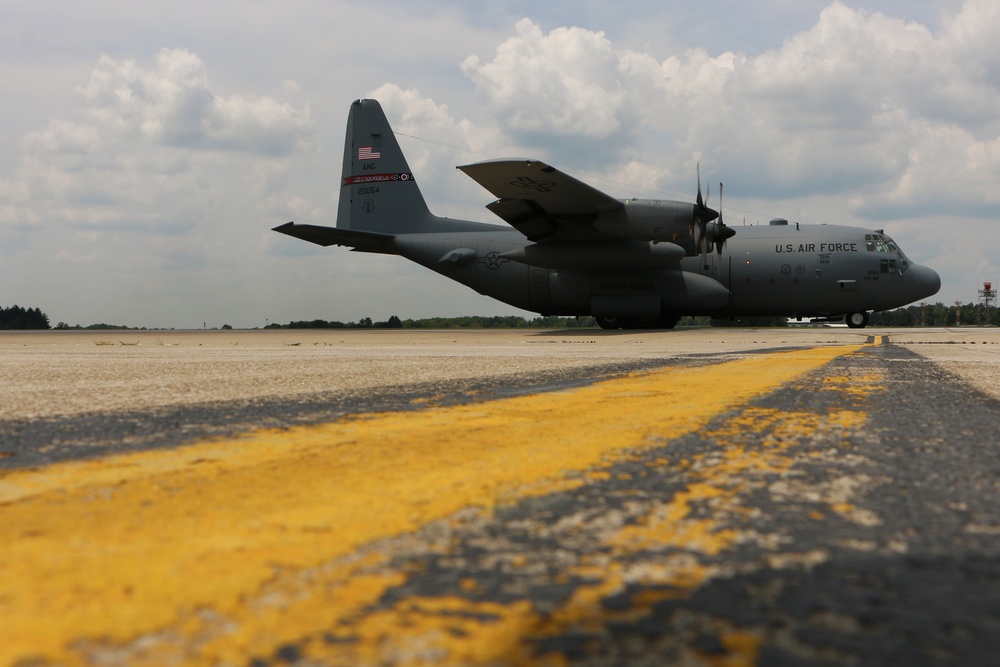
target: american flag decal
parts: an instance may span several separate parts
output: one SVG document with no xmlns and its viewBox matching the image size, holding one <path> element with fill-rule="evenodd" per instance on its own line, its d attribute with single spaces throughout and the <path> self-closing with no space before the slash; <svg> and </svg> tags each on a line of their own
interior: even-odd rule
<svg viewBox="0 0 1000 667">
<path fill-rule="evenodd" d="M 367 146 L 360 146 L 358 150 L 358 160 L 366 160 L 377 159 L 381 156 L 379 147 Z"/>
</svg>

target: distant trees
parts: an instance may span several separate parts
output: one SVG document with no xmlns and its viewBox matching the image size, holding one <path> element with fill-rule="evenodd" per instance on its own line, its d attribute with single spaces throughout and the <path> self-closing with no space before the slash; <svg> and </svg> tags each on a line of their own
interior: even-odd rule
<svg viewBox="0 0 1000 667">
<path fill-rule="evenodd" d="M 60 321 L 54 328 L 57 330 L 140 330 L 146 330 L 146 327 L 132 327 L 125 325 L 118 325 L 103 323 L 96 323 L 84 327 L 78 324 L 72 326 L 64 322 Z"/>
<path fill-rule="evenodd" d="M 515 315 L 494 316 L 437 317 L 403 320 L 393 314 L 386 321 L 375 321 L 366 316 L 355 322 L 328 321 L 321 319 L 305 321 L 292 321 L 287 324 L 269 323 L 265 329 L 517 329 L 526 328 L 549 329 L 578 328 L 597 328 L 596 319 L 588 316 L 575 317 L 541 316 L 530 319 Z M 871 312 L 870 326 L 891 327 L 938 327 L 1000 325 L 1000 308 L 992 307 L 987 311 L 981 304 L 947 305 L 939 302 L 932 304 L 920 304 L 883 312 Z M 679 320 L 678 327 L 786 327 L 786 317 L 739 317 L 732 320 L 710 318 L 706 316 L 687 317 Z M 27 309 L 15 305 L 9 308 L 0 308 L 0 329 L 50 329 L 48 316 L 37 308 Z M 146 328 L 106 324 L 93 324 L 86 327 L 59 322 L 55 329 L 142 329 Z M 229 331 L 233 326 L 225 324 L 221 328 Z"/>
<path fill-rule="evenodd" d="M 567 317 L 551 316 L 528 319 L 520 316 L 484 316 L 438 317 L 402 320 L 393 314 L 385 321 L 374 321 L 368 316 L 356 322 L 329 321 L 318 319 L 307 321 L 293 321 L 284 325 L 273 323 L 264 328 L 275 329 L 441 329 L 597 328 L 594 317 Z M 981 304 L 949 305 L 939 303 L 915 305 L 888 311 L 871 313 L 870 326 L 893 327 L 939 327 L 995 325 L 1000 327 L 1000 308 L 993 307 L 987 311 Z M 27 309 L 15 305 L 9 308 L 0 308 L 0 330 L 19 329 L 24 330 L 51 329 L 48 317 L 37 308 Z M 733 320 L 714 320 L 704 316 L 682 318 L 679 327 L 786 327 L 786 317 L 740 317 Z M 55 329 L 132 329 L 138 327 L 104 324 L 95 324 L 84 327 L 59 322 Z M 228 323 L 221 329 L 233 329 Z"/>
<path fill-rule="evenodd" d="M 28 330 L 51 329 L 48 316 L 42 312 L 39 308 L 32 308 L 28 309 L 15 305 L 8 308 L 0 308 L 0 329 L 5 330 Z"/>
<path fill-rule="evenodd" d="M 989 325 L 1000 325 L 1000 309 L 992 307 L 987 311 L 981 304 L 949 305 L 938 303 L 914 305 L 889 311 L 871 313 L 870 325 L 889 327 L 936 327 Z"/>
</svg>

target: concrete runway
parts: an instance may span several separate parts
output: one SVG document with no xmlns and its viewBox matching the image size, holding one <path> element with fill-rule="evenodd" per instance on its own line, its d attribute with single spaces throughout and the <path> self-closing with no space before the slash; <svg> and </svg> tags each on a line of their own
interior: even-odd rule
<svg viewBox="0 0 1000 667">
<path fill-rule="evenodd" d="M 828 329 L 649 331 L 289 331 L 0 333 L 0 619 L 0 664 L 661 665 L 994 664 L 1000 644 L 1000 332 L 991 329 L 893 330 Z"/>
</svg>

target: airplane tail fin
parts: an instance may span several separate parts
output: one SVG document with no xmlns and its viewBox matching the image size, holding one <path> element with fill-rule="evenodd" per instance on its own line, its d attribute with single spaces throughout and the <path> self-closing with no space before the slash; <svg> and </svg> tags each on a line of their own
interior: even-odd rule
<svg viewBox="0 0 1000 667">
<path fill-rule="evenodd" d="M 418 231 L 423 227 L 432 226 L 436 218 L 430 212 L 380 105 L 376 100 L 357 100 L 352 105 L 348 119 L 343 162 L 343 174 L 337 220 L 337 228 L 392 234 Z"/>
</svg>

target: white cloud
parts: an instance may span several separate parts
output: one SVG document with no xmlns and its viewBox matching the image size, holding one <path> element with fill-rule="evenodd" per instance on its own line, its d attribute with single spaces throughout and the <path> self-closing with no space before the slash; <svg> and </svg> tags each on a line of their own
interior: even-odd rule
<svg viewBox="0 0 1000 667">
<path fill-rule="evenodd" d="M 212 92 L 205 65 L 197 55 L 184 49 L 163 49 L 156 55 L 156 69 L 144 70 L 132 61 L 117 62 L 107 56 L 102 56 L 88 83 L 78 91 L 84 102 L 86 117 L 117 139 L 145 140 L 155 145 L 192 148 L 202 150 L 228 150 L 275 156 L 290 154 L 308 144 L 312 128 L 309 108 L 298 109 L 269 97 L 223 96 Z"/>
<path fill-rule="evenodd" d="M 20 140 L 21 158 L 12 176 L 0 180 L 0 252 L 9 258 L 7 284 L 17 285 L 23 277 L 40 270 L 53 275 L 72 274 L 77 282 L 62 289 L 71 294 L 85 283 L 131 304 L 136 285 L 150 285 L 145 301 L 157 300 L 193 276 L 222 267 L 238 266 L 256 241 L 256 234 L 247 234 L 246 225 L 276 210 L 309 210 L 302 197 L 292 195 L 287 177 L 292 154 L 301 160 L 315 150 L 313 123 L 308 106 L 295 106 L 268 96 L 218 94 L 212 87 L 204 62 L 186 49 L 160 50 L 152 67 L 102 56 L 85 84 L 76 89 L 77 105 L 69 118 L 54 120 Z M 94 299 L 95 289 L 87 289 L 87 296 L 76 295 L 76 306 L 82 309 Z M 151 273 L 163 275 L 164 280 L 146 280 Z"/>
<path fill-rule="evenodd" d="M 492 62 L 483 63 L 475 56 L 469 56 L 462 64 L 462 70 L 477 86 L 478 92 L 494 113 L 515 131 L 532 133 L 549 132 L 558 135 L 592 138 L 603 138 L 618 131 L 620 127 L 618 116 L 623 98 L 618 71 L 619 59 L 610 41 L 601 33 L 572 27 L 556 29 L 545 35 L 530 19 L 522 19 L 516 26 L 517 36 L 509 39 L 499 46 Z"/>
<path fill-rule="evenodd" d="M 704 184 L 726 181 L 727 221 L 797 215 L 804 220 L 888 228 L 915 260 L 938 266 L 945 278 L 970 270 L 998 273 L 994 250 L 980 241 L 1000 212 L 1000 51 L 993 46 L 1000 24 L 1000 6 L 992 0 L 968 0 L 933 24 L 926 5 L 876 3 L 880 13 L 847 1 L 795 7 L 794 30 L 786 27 L 791 10 L 782 2 L 766 2 L 713 19 L 713 11 L 645 3 L 641 12 L 626 13 L 602 3 L 494 6 L 487 20 L 457 2 L 428 13 L 408 3 L 390 4 L 379 31 L 358 28 L 370 10 L 338 5 L 215 9 L 195 26 L 174 13 L 123 3 L 110 27 L 81 10 L 67 18 L 47 10 L 39 17 L 34 44 L 86 53 L 86 64 L 60 62 L 52 67 L 60 92 L 47 91 L 37 46 L 22 61 L 0 52 L 0 69 L 43 110 L 19 108 L 16 90 L 5 99 L 0 185 L 0 286 L 67 321 L 86 320 L 99 301 L 106 320 L 170 326 L 225 313 L 267 308 L 272 319 L 387 317 L 466 312 L 508 312 L 505 307 L 400 261 L 311 247 L 268 231 L 286 220 L 332 225 L 338 195 L 344 120 L 350 101 L 367 93 L 382 101 L 431 209 L 442 215 L 500 222 L 482 208 L 492 197 L 453 167 L 499 155 L 541 158 L 618 196 L 694 196 L 695 165 L 700 161 Z M 325 301 L 342 308 L 364 307 L 376 296 L 387 312 L 304 312 Z M 355 285 L 361 271 L 367 288 L 303 294 L 303 283 Z M 770 26 L 767 39 L 746 37 L 739 20 Z M 16 16 L 26 26 L 36 10 L 26 5 Z M 942 251 L 942 233 L 962 253 Z"/>
<path fill-rule="evenodd" d="M 989 0 L 971 0 L 938 36 L 921 24 L 854 9 L 837 2 L 823 10 L 813 28 L 790 38 L 780 48 L 755 56 L 729 52 L 714 57 L 701 49 L 691 49 L 658 62 L 649 55 L 617 48 L 603 33 L 563 27 L 546 34 L 528 18 L 518 22 L 517 33 L 499 46 L 491 62 L 471 55 L 462 66 L 496 121 L 514 133 L 529 133 L 544 146 L 566 151 L 564 137 L 572 137 L 571 145 L 611 137 L 626 150 L 612 152 L 613 144 L 601 143 L 605 166 L 639 154 L 652 171 L 689 176 L 696 160 L 755 191 L 786 199 L 814 194 L 851 193 L 859 211 L 885 207 L 879 218 L 902 204 L 911 215 L 925 208 L 929 193 L 944 207 L 966 198 L 969 183 L 982 183 L 971 172 L 993 174 L 1000 90 L 996 84 L 998 59 L 985 37 L 1000 28 L 1000 13 Z M 934 164 L 949 164 L 954 168 L 938 171 Z"/>
<path fill-rule="evenodd" d="M 308 107 L 297 108 L 269 97 L 226 96 L 213 93 L 204 65 L 197 55 L 183 49 L 159 51 L 154 68 L 144 69 L 132 61 L 117 61 L 102 55 L 87 84 L 77 89 L 80 104 L 73 120 L 52 119 L 46 128 L 28 134 L 22 142 L 23 159 L 13 178 L 4 182 L 7 195 L 14 204 L 3 215 L 50 225 L 60 221 L 86 227 L 108 227 L 168 233 L 190 228 L 204 217 L 205 206 L 213 200 L 220 182 L 250 173 L 260 178 L 260 170 L 282 169 L 279 157 L 311 150 L 313 126 Z"/>
</svg>

